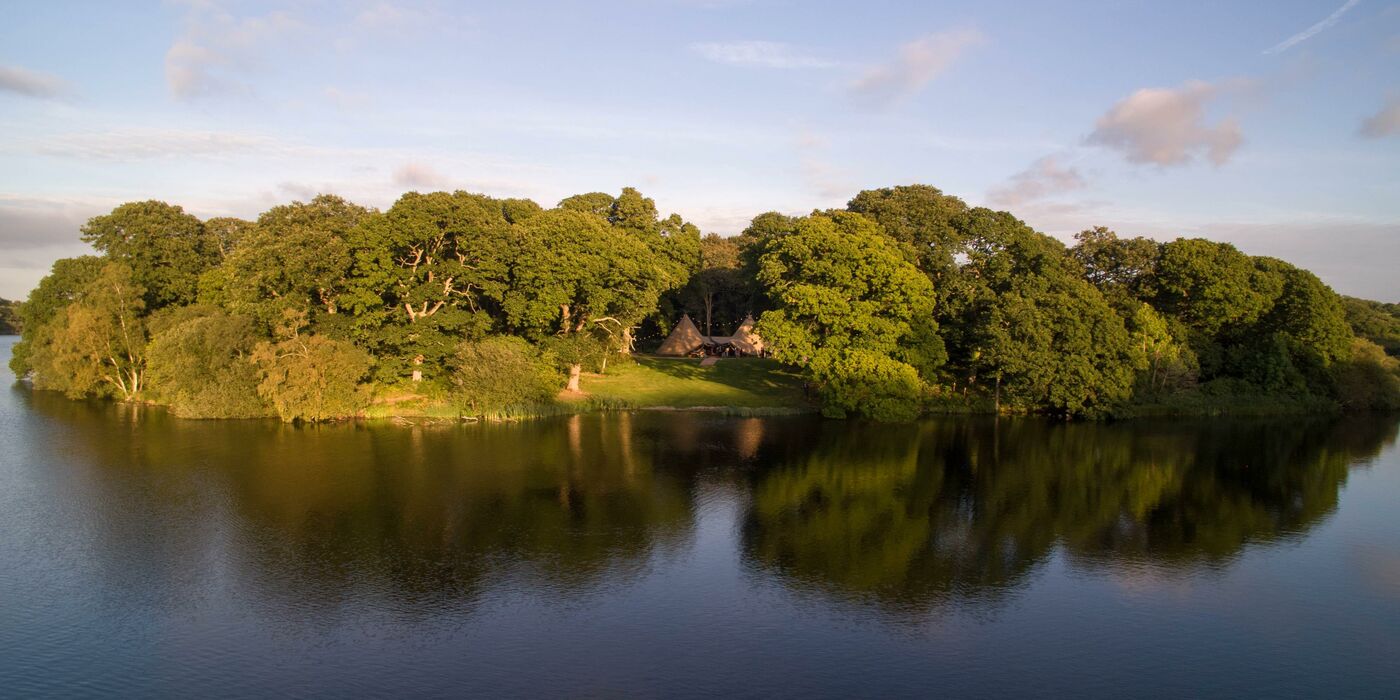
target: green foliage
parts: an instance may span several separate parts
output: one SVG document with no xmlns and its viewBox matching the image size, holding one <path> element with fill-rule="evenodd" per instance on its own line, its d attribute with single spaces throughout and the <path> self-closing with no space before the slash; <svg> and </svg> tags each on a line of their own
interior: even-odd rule
<svg viewBox="0 0 1400 700">
<path fill-rule="evenodd" d="M 1077 243 L 1071 250 L 1071 255 L 1082 267 L 1085 278 L 1102 292 L 1112 303 L 1131 307 L 1131 301 L 1145 296 L 1145 286 L 1150 283 L 1154 275 L 1160 248 L 1156 242 L 1142 237 L 1121 239 L 1112 231 L 1104 227 L 1095 227 L 1075 235 Z"/>
<path fill-rule="evenodd" d="M 198 277 L 217 262 L 218 243 L 207 234 L 203 223 L 180 207 L 152 200 L 121 205 L 108 214 L 92 218 L 82 228 L 82 239 L 111 260 L 122 262 L 131 268 L 133 281 L 144 288 L 146 307 L 153 310 L 169 305 L 189 304 L 196 299 Z"/>
<path fill-rule="evenodd" d="M 152 339 L 147 349 L 148 381 L 152 398 L 168 405 L 176 416 L 199 418 L 246 418 L 270 415 L 271 410 L 258 393 L 259 376 L 257 367 L 252 361 L 253 349 L 262 338 L 255 332 L 254 322 L 248 317 L 231 315 L 215 307 L 191 306 L 151 320 Z"/>
<path fill-rule="evenodd" d="M 1342 297 L 1344 312 L 1353 333 L 1382 347 L 1386 353 L 1393 357 L 1400 357 L 1400 304 L 1379 302 L 1350 297 Z"/>
<path fill-rule="evenodd" d="M 451 400 L 463 414 L 476 416 L 500 413 L 549 403 L 563 386 L 562 378 L 555 366 L 555 358 L 519 337 L 498 335 L 459 344 L 453 359 Z"/>
<path fill-rule="evenodd" d="M 414 369 L 440 370 L 459 339 L 479 337 L 488 331 L 508 285 L 513 238 L 500 201 L 459 191 L 455 193 L 406 194 L 381 216 L 366 217 L 350 236 L 355 259 L 353 273 L 346 283 L 345 306 L 356 316 L 357 338 L 384 360 L 378 368 L 383 380 L 403 379 Z"/>
<path fill-rule="evenodd" d="M 277 322 L 285 311 L 309 311 L 314 324 L 323 315 L 339 314 L 344 287 L 352 262 L 348 239 L 351 231 L 372 212 L 332 195 L 320 195 L 310 202 L 278 206 L 261 215 L 256 224 L 231 251 L 223 263 L 200 279 L 200 300 L 224 307 L 234 314 L 251 316 L 268 328 Z"/>
<path fill-rule="evenodd" d="M 1135 349 L 1122 319 L 1094 287 L 1079 277 L 1061 243 L 1033 231 L 1007 213 L 978 209 L 970 211 L 957 223 L 965 236 L 969 260 L 958 273 L 965 279 L 971 300 L 958 322 L 964 330 L 955 349 L 965 367 L 986 379 L 1001 402 L 1024 411 L 1046 410 L 1069 415 L 1095 415 L 1130 396 L 1136 371 L 1144 366 L 1144 358 Z"/>
<path fill-rule="evenodd" d="M 27 355 L 35 388 L 63 391 L 70 398 L 93 396 L 133 400 L 140 398 L 144 389 L 146 332 L 143 318 L 145 289 L 134 281 L 133 270 L 121 263 L 108 263 L 79 291 L 77 300 L 65 307 L 50 321 L 36 328 Z"/>
<path fill-rule="evenodd" d="M 56 260 L 51 270 L 30 293 L 27 300 L 18 307 L 22 339 L 13 347 L 10 366 L 16 377 L 24 378 L 29 376 L 33 368 L 32 358 L 37 348 L 40 355 L 48 353 L 52 337 L 51 323 L 62 314 L 67 306 L 79 300 L 83 292 L 100 273 L 105 263 L 97 255 Z"/>
<path fill-rule="evenodd" d="M 1364 338 L 1353 338 L 1347 357 L 1332 366 L 1331 371 L 1335 384 L 1338 400 L 1344 408 L 1351 410 L 1400 410 L 1400 360 L 1390 356 L 1378 345 Z"/>
<path fill-rule="evenodd" d="M 814 376 L 819 383 L 824 415 L 837 418 L 856 416 L 882 421 L 909 421 L 919 416 L 924 385 L 914 368 L 878 352 L 860 349 L 837 353 L 823 353 L 814 367 Z"/>
<path fill-rule="evenodd" d="M 355 416 L 365 409 L 370 401 L 370 388 L 361 382 L 369 372 L 373 359 L 367 352 L 350 343 L 315 335 L 306 335 L 297 330 L 305 321 L 293 321 L 281 330 L 284 339 L 277 342 L 265 341 L 256 346 L 251 356 L 259 371 L 258 394 L 273 406 L 278 416 L 285 422 L 301 421 L 315 422 Z"/>
<path fill-rule="evenodd" d="M 0 335 L 17 335 L 21 333 L 22 323 L 19 310 L 20 306 L 20 302 L 0 298 Z"/>
<path fill-rule="evenodd" d="M 1282 289 L 1282 280 L 1256 265 L 1253 260 L 1228 244 L 1198 239 L 1178 239 L 1162 246 L 1153 286 L 1155 307 L 1181 319 L 1192 329 L 1212 339 L 1224 332 L 1236 331 L 1251 326 L 1268 312 Z"/>
<path fill-rule="evenodd" d="M 899 253 L 873 220 L 858 214 L 835 212 L 810 216 L 796 222 L 793 232 L 771 241 L 759 263 L 758 280 L 766 286 L 777 307 L 763 315 L 757 330 L 778 360 L 806 367 L 821 351 L 868 350 L 889 356 L 918 341 L 933 342 L 927 334 L 915 332 L 916 325 L 933 325 L 933 287 L 925 277 Z M 927 354 L 936 356 L 938 349 L 928 347 Z"/>
</svg>

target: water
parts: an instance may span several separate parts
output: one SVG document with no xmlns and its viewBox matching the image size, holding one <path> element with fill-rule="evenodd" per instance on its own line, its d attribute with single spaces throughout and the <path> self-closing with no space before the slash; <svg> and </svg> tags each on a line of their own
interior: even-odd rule
<svg viewBox="0 0 1400 700">
<path fill-rule="evenodd" d="M 1400 466 L 1396 419 L 1164 422 L 1098 425 L 1026 420 L 937 420 L 906 426 L 875 426 L 797 418 L 738 419 L 696 414 L 618 414 L 500 425 L 287 427 L 273 422 L 183 422 L 156 410 L 66 399 L 15 385 L 0 396 L 0 696 L 734 696 L 1400 697 Z"/>
</svg>

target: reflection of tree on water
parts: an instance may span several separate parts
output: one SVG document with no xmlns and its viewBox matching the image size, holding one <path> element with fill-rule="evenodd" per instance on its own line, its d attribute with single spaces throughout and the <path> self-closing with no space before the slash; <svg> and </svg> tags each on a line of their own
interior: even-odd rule
<svg viewBox="0 0 1400 700">
<path fill-rule="evenodd" d="M 895 607 L 925 607 L 949 601 L 994 600 L 1018 586 L 1060 542 L 1077 565 L 1113 567 L 1131 560 L 1185 571 L 1224 564 L 1250 543 L 1266 543 L 1305 532 L 1334 510 L 1349 463 L 1376 453 L 1394 436 L 1394 420 L 1358 418 L 1339 423 L 1218 421 L 1211 423 L 1056 424 L 1038 421 L 952 421 L 906 426 L 858 426 L 826 431 L 810 451 L 772 456 L 774 466 L 755 475 L 753 500 L 744 531 L 745 553 L 762 570 L 780 573 L 798 585 Z"/>
</svg>

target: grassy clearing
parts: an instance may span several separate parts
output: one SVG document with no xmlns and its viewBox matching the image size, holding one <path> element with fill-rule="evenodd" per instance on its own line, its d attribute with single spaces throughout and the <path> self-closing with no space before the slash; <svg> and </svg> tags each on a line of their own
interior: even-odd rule
<svg viewBox="0 0 1400 700">
<path fill-rule="evenodd" d="M 614 402 L 634 408 L 665 407 L 680 408 L 721 407 L 727 410 L 764 409 L 812 410 L 803 396 L 801 375 L 773 360 L 754 358 L 723 358 L 711 367 L 700 367 L 700 359 L 637 357 L 634 362 L 610 366 L 606 375 L 584 375 L 581 385 L 583 392 L 594 401 Z"/>
</svg>

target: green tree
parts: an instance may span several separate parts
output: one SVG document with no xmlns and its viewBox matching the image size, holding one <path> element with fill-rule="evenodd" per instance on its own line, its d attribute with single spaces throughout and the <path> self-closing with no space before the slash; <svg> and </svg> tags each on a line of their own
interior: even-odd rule
<svg viewBox="0 0 1400 700">
<path fill-rule="evenodd" d="M 306 314 L 288 311 L 278 331 L 281 340 L 261 342 L 255 347 L 251 357 L 259 370 L 258 394 L 273 406 L 282 421 L 316 422 L 355 416 L 370 403 L 370 387 L 361 383 L 370 370 L 372 358 L 367 352 L 348 342 L 302 332 L 306 324 Z"/>
<path fill-rule="evenodd" d="M 759 263 L 758 279 L 777 306 L 763 315 L 757 329 L 778 360 L 799 366 L 808 366 L 823 353 L 839 353 L 846 350 L 868 350 L 891 357 L 908 352 L 937 355 L 942 348 L 915 331 L 916 326 L 933 324 L 934 295 L 931 283 L 897 251 L 873 220 L 862 215 L 839 211 L 812 215 L 796 222 L 793 232 L 770 241 Z M 925 347 L 910 347 L 915 337 L 927 340 Z"/>
<path fill-rule="evenodd" d="M 41 353 L 48 353 L 52 339 L 52 324 L 63 312 L 66 307 L 80 299 L 83 293 L 98 276 L 106 263 L 99 257 L 90 255 L 57 260 L 50 271 L 29 294 L 27 300 L 19 306 L 18 314 L 21 327 L 21 340 L 13 346 L 10 367 L 17 378 L 28 377 L 33 369 L 31 360 L 36 348 L 42 347 Z"/>
<path fill-rule="evenodd" d="M 561 389 L 561 377 L 555 366 L 555 358 L 519 337 L 498 335 L 459 344 L 453 360 L 451 399 L 461 412 L 468 415 L 485 415 L 545 404 Z"/>
<path fill-rule="evenodd" d="M 72 399 L 87 396 L 112 397 L 128 401 L 141 398 L 145 385 L 145 354 L 147 337 L 143 318 L 146 290 L 134 280 L 132 269 L 122 263 L 106 263 L 92 281 L 84 286 L 77 301 L 63 308 L 35 339 L 29 358 L 35 388 L 61 390 Z"/>
<path fill-rule="evenodd" d="M 111 260 L 120 262 L 131 268 L 134 282 L 145 289 L 146 309 L 153 310 L 169 305 L 189 304 L 196 298 L 198 277 L 217 262 L 217 245 L 208 235 L 199 219 L 185 212 L 181 207 L 152 200 L 123 204 L 106 215 L 91 218 L 81 229 L 82 239 Z"/>
<path fill-rule="evenodd" d="M 416 382 L 425 367 L 441 371 L 459 339 L 480 337 L 494 326 L 507 287 L 514 240 L 500 201 L 459 191 L 455 193 L 406 194 L 381 216 L 366 217 L 351 235 L 355 259 L 353 274 L 347 281 L 346 306 L 357 315 L 356 324 L 370 333 L 369 344 L 383 360 L 385 377 L 403 377 L 411 371 Z"/>
<path fill-rule="evenodd" d="M 814 368 L 815 377 L 819 383 L 824 415 L 839 418 L 857 416 L 882 421 L 909 421 L 919 416 L 924 385 L 915 369 L 909 365 L 877 352 L 856 349 L 829 356 Z"/>
<path fill-rule="evenodd" d="M 1071 255 L 1083 268 L 1085 278 L 1096 287 L 1117 307 L 1131 309 L 1135 306 L 1131 302 L 1145 296 L 1144 286 L 1153 277 L 1160 246 L 1154 241 L 1141 237 L 1121 239 L 1111 230 L 1104 227 L 1096 227 L 1081 232 L 1075 236 L 1077 243 L 1070 251 Z"/>
<path fill-rule="evenodd" d="M 257 367 L 252 361 L 253 349 L 262 339 L 257 333 L 252 318 L 231 315 L 216 307 L 196 305 L 177 309 L 153 317 L 150 323 L 152 338 L 147 350 L 148 381 L 153 397 L 169 406 L 176 416 L 195 418 L 245 418 L 269 415 L 271 409 L 261 398 L 257 390 L 259 379 Z"/>
<path fill-rule="evenodd" d="M 556 209 L 537 215 L 519 227 L 510 287 L 506 292 L 502 303 L 509 325 L 532 339 L 600 331 L 612 340 L 614 349 L 628 349 L 630 329 L 655 307 L 660 294 L 674 281 L 667 273 L 663 258 L 641 240 L 611 225 L 599 217 L 569 209 Z"/>
<path fill-rule="evenodd" d="M 314 325 L 339 312 L 352 259 L 348 239 L 352 230 L 372 212 L 333 195 L 320 195 L 308 203 L 297 203 L 275 207 L 259 217 L 255 226 L 229 254 L 223 263 L 200 280 L 200 300 L 222 306 L 235 314 L 251 316 L 269 328 L 278 322 L 284 311 L 308 311 Z"/>
</svg>

